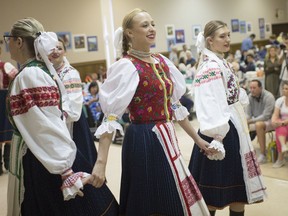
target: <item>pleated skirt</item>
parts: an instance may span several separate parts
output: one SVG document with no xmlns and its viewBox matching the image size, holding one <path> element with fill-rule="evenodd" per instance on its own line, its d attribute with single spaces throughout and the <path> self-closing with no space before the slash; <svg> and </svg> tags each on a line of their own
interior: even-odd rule
<svg viewBox="0 0 288 216">
<path fill-rule="evenodd" d="M 162 147 L 156 135 L 152 130 L 155 124 L 131 124 L 128 128 L 125 135 L 122 148 L 122 171 L 120 197 L 120 215 L 131 216 L 149 216 L 153 215 L 170 216 L 183 216 L 183 210 L 171 169 Z"/>
<path fill-rule="evenodd" d="M 62 193 L 60 189 L 62 182 L 60 175 L 54 175 L 48 172 L 45 168 L 28 149 L 27 152 L 23 158 L 24 178 L 24 188 L 25 186 L 24 200 L 21 207 L 22 216 L 101 216 L 117 216 L 119 209 L 118 203 L 109 189 L 105 183 L 101 188 L 96 188 L 88 184 L 84 186 L 84 197 L 77 197 L 68 201 L 64 201 Z M 97 157 L 95 145 L 86 120 L 82 112 L 82 115 L 79 121 L 74 124 L 74 135 L 73 139 L 77 146 L 77 154 L 72 168 L 74 172 L 83 171 L 91 173 Z"/>
<path fill-rule="evenodd" d="M 9 91 L 1 89 L 0 92 L 0 143 L 4 142 L 11 141 L 13 133 L 13 128 L 11 124 L 8 119 L 7 115 L 6 106 L 6 100 L 7 92 Z"/>
<path fill-rule="evenodd" d="M 223 141 L 224 147 L 226 151 L 226 155 L 224 159 L 220 161 L 210 160 L 201 152 L 199 147 L 195 144 L 192 153 L 189 164 L 189 169 L 192 175 L 197 183 L 200 190 L 207 205 L 208 206 L 216 207 L 217 209 L 221 209 L 233 203 L 248 203 L 243 175 L 243 170 L 241 162 L 239 141 L 239 137 L 236 129 L 231 120 L 229 123 L 230 129 Z M 213 138 L 205 136 L 199 132 L 198 132 L 201 137 L 205 140 L 210 143 Z"/>
</svg>

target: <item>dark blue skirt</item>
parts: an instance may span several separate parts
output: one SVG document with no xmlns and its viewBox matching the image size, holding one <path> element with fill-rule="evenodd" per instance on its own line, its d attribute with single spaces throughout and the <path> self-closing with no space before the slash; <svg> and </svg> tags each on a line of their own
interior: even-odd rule
<svg viewBox="0 0 288 216">
<path fill-rule="evenodd" d="M 13 128 L 9 121 L 7 117 L 6 104 L 6 100 L 7 92 L 9 91 L 5 90 L 0 90 L 0 143 L 4 142 L 11 141 L 13 133 Z"/>
<path fill-rule="evenodd" d="M 207 205 L 215 207 L 219 209 L 223 208 L 230 204 L 237 202 L 243 203 L 247 203 L 247 199 L 245 186 L 243 176 L 243 170 L 241 162 L 239 142 L 239 137 L 236 129 L 230 120 L 230 123 L 229 121 L 230 129 L 223 141 L 224 147 L 226 151 L 226 155 L 224 159 L 220 161 L 210 160 L 202 153 L 201 153 L 199 148 L 195 143 L 192 153 L 189 165 L 189 170 L 191 171 L 192 175 L 197 183 L 200 190 Z M 201 137 L 205 140 L 210 143 L 213 138 L 205 136 L 198 132 Z"/>
<path fill-rule="evenodd" d="M 114 216 L 118 215 L 119 206 L 112 193 L 106 185 L 104 185 L 100 188 L 96 188 L 88 184 L 84 186 L 84 197 L 77 197 L 68 201 L 64 201 L 61 189 L 62 181 L 60 175 L 54 175 L 48 172 L 46 169 L 28 149 L 28 150 L 23 158 L 24 178 L 24 185 L 25 189 L 24 200 L 21 207 L 21 212 L 23 216 L 98 216 L 102 215 L 109 216 Z M 74 172 L 83 171 L 91 173 L 97 156 L 95 145 L 91 134 L 86 120 L 83 115 L 82 115 L 79 121 L 74 124 L 74 140 L 77 146 L 77 152 L 75 161 L 72 168 Z"/>
<path fill-rule="evenodd" d="M 122 172 L 120 196 L 120 215 L 131 216 L 147 216 L 152 215 L 179 216 L 183 216 L 183 210 L 170 166 L 160 143 L 156 135 L 152 130 L 152 129 L 155 124 L 131 124 L 128 128 L 126 132 L 122 148 Z"/>
</svg>

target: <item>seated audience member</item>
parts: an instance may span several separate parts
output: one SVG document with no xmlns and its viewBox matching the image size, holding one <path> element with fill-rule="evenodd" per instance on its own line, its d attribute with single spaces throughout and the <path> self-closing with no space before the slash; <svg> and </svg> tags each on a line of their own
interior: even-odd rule
<svg viewBox="0 0 288 216">
<path fill-rule="evenodd" d="M 244 66 L 240 66 L 240 70 L 244 73 L 246 73 L 248 71 L 255 71 L 256 69 L 256 67 L 254 59 L 254 55 L 250 53 L 249 52 L 246 56 L 246 65 Z"/>
<path fill-rule="evenodd" d="M 170 54 L 169 52 L 169 57 L 170 61 L 172 61 L 177 68 L 179 63 L 178 54 L 178 50 L 176 46 L 172 46 L 171 49 Z"/>
<path fill-rule="evenodd" d="M 266 139 L 265 132 L 273 130 L 273 125 L 272 127 L 271 119 L 275 103 L 275 99 L 273 95 L 268 91 L 262 88 L 262 83 L 258 80 L 252 80 L 249 85 L 250 89 L 249 100 L 249 104 L 246 111 L 247 113 L 247 121 L 249 126 L 251 139 L 252 141 L 256 135 L 260 146 L 260 154 L 258 158 L 259 163 L 266 163 Z"/>
<path fill-rule="evenodd" d="M 196 61 L 192 56 L 192 55 L 191 51 L 187 50 L 186 53 L 187 58 L 186 62 L 186 66 L 189 65 L 192 67 L 195 65 Z"/>
<path fill-rule="evenodd" d="M 193 119 L 192 114 L 192 110 L 194 103 L 192 99 L 191 95 L 188 88 L 186 86 L 186 91 L 185 93 L 180 99 L 181 104 L 185 107 L 186 107 L 186 108 L 190 114 L 188 117 L 189 120 L 191 121 Z"/>
<path fill-rule="evenodd" d="M 180 59 L 183 58 L 184 58 L 184 63 L 186 63 L 187 58 L 186 53 L 187 49 L 187 45 L 185 44 L 182 45 L 182 50 L 179 54 L 179 62 L 180 64 Z"/>
<path fill-rule="evenodd" d="M 179 58 L 179 63 L 178 68 L 183 75 L 185 76 L 186 74 L 187 69 L 186 65 L 186 61 L 185 61 L 184 57 L 180 57 L 182 58 Z"/>
<path fill-rule="evenodd" d="M 281 47 L 281 51 L 279 57 L 282 63 L 281 67 L 280 80 L 280 86 L 282 86 L 283 81 L 288 81 L 288 34 L 284 34 L 282 38 L 283 38 L 283 40 L 280 49 Z M 282 95 L 282 90 L 280 87 L 280 95 Z"/>
<path fill-rule="evenodd" d="M 92 114 L 93 117 L 96 124 L 100 122 L 102 117 L 102 113 L 99 101 L 99 94 L 98 96 L 99 91 L 99 87 L 97 83 L 98 82 L 91 82 L 88 89 L 89 93 L 88 95 L 84 97 L 84 101 L 85 105 L 88 105 Z"/>
<path fill-rule="evenodd" d="M 280 44 L 278 40 L 277 39 L 276 35 L 274 34 L 272 34 L 269 38 L 269 43 L 270 45 L 274 45 L 278 46 Z"/>
<path fill-rule="evenodd" d="M 283 152 L 288 151 L 288 147 L 286 143 L 287 142 L 288 132 L 288 81 L 284 81 L 283 84 L 282 90 L 283 94 L 283 96 L 277 99 L 275 103 L 275 108 L 272 117 L 272 124 L 275 128 L 276 136 L 276 143 L 277 147 L 278 155 L 277 161 L 273 164 L 273 168 L 279 168 L 285 165 L 285 160 L 283 154 Z"/>
<path fill-rule="evenodd" d="M 267 47 L 265 46 L 261 46 L 257 54 L 258 55 L 258 59 L 262 61 L 265 59 L 267 52 L 267 48 L 268 48 L 272 45 L 267 45 Z"/>
</svg>

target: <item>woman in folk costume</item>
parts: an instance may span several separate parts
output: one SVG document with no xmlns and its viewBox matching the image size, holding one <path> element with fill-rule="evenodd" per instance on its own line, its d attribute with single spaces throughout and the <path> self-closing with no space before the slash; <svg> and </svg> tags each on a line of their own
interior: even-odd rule
<svg viewBox="0 0 288 216">
<path fill-rule="evenodd" d="M 2 62 L 0 59 L 0 111 L 1 109 L 0 118 L 0 175 L 2 175 L 3 174 L 2 157 L 3 156 L 3 161 L 4 167 L 7 172 L 9 169 L 10 151 L 11 141 L 13 133 L 13 128 L 8 118 L 7 119 L 6 106 L 6 99 L 10 80 L 12 80 L 18 72 L 18 70 L 9 62 Z M 2 50 L 0 46 L 0 48 L 0 57 Z M 2 148 L 3 150 L 3 154 L 2 156 Z"/>
<path fill-rule="evenodd" d="M 255 156 L 255 151 L 252 147 L 243 106 L 248 103 L 248 98 L 244 90 L 239 88 L 238 80 L 230 66 L 223 57 L 225 52 L 228 52 L 230 48 L 230 32 L 226 24 L 221 21 L 211 21 L 206 24 L 204 32 L 199 34 L 197 40 L 197 47 L 200 54 L 199 63 L 195 80 L 195 104 L 197 117 L 200 124 L 200 136 L 216 148 L 221 150 L 222 154 L 207 157 L 201 153 L 197 145 L 194 146 L 189 166 L 191 172 L 195 179 L 212 215 L 215 215 L 215 210 L 230 206 L 230 216 L 244 215 L 244 205 L 262 201 L 264 197 L 266 188 L 263 183 L 260 168 Z"/>
<path fill-rule="evenodd" d="M 207 207 L 180 153 L 172 119 L 172 115 L 190 136 L 197 142 L 200 149 L 211 155 L 216 150 L 208 148 L 208 143 L 201 139 L 190 124 L 187 118 L 189 113 L 178 101 L 185 92 L 185 79 L 179 70 L 165 56 L 150 53 L 150 46 L 155 43 L 156 30 L 153 19 L 145 10 L 135 9 L 125 16 L 122 27 L 115 32 L 115 42 L 122 50 L 123 57 L 116 62 L 109 68 L 105 82 L 101 87 L 100 96 L 100 103 L 105 116 L 103 122 L 94 134 L 100 138 L 98 156 L 91 178 L 92 184 L 99 188 L 105 180 L 105 171 L 109 147 L 115 130 L 120 130 L 123 135 L 122 126 L 116 121 L 121 118 L 127 107 L 129 109 L 131 124 L 126 131 L 122 149 L 122 172 L 120 196 L 120 215 L 132 216 L 167 215 L 196 215 L 200 216 L 209 214 Z"/>
<path fill-rule="evenodd" d="M 11 146 L 11 158 L 9 172 L 8 195 L 8 215 L 15 216 L 21 215 L 25 216 L 52 215 L 92 215 L 118 215 L 117 203 L 111 193 L 99 199 L 99 194 L 92 185 L 85 185 L 89 179 L 89 175 L 80 169 L 86 169 L 85 162 L 76 147 L 63 120 L 63 114 L 61 108 L 62 102 L 67 96 L 60 94 L 65 92 L 60 80 L 47 56 L 57 47 L 57 37 L 55 33 L 44 31 L 42 24 L 32 18 L 25 18 L 15 22 L 9 36 L 4 36 L 9 46 L 11 57 L 21 65 L 20 71 L 11 83 L 8 92 L 7 104 L 9 116 L 15 131 L 13 135 Z"/>
<path fill-rule="evenodd" d="M 51 62 L 64 86 L 67 96 L 67 101 L 63 105 L 63 109 L 65 117 L 66 124 L 69 130 L 73 140 L 76 144 L 77 148 L 87 161 L 90 165 L 89 171 L 84 171 L 91 173 L 94 165 L 96 161 L 97 155 L 96 149 L 93 137 L 90 131 L 89 126 L 82 108 L 83 106 L 83 101 L 82 84 L 79 72 L 75 68 L 71 66 L 66 57 L 66 48 L 63 40 L 58 38 L 58 42 L 57 47 L 53 51 L 48 57 Z"/>
</svg>

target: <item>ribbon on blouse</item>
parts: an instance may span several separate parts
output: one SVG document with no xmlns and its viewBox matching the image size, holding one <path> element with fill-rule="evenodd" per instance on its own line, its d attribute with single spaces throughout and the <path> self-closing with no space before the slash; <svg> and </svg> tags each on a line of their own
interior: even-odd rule
<svg viewBox="0 0 288 216">
<path fill-rule="evenodd" d="M 120 27 L 119 28 L 118 27 L 114 33 L 114 46 L 116 50 L 117 57 L 120 57 L 122 55 L 123 51 L 122 47 L 123 35 L 123 29 L 124 28 Z"/>
<path fill-rule="evenodd" d="M 204 50 L 206 44 L 204 34 L 204 32 L 200 32 L 197 37 L 197 38 L 195 46 L 197 47 L 197 52 L 198 54 Z"/>
</svg>

